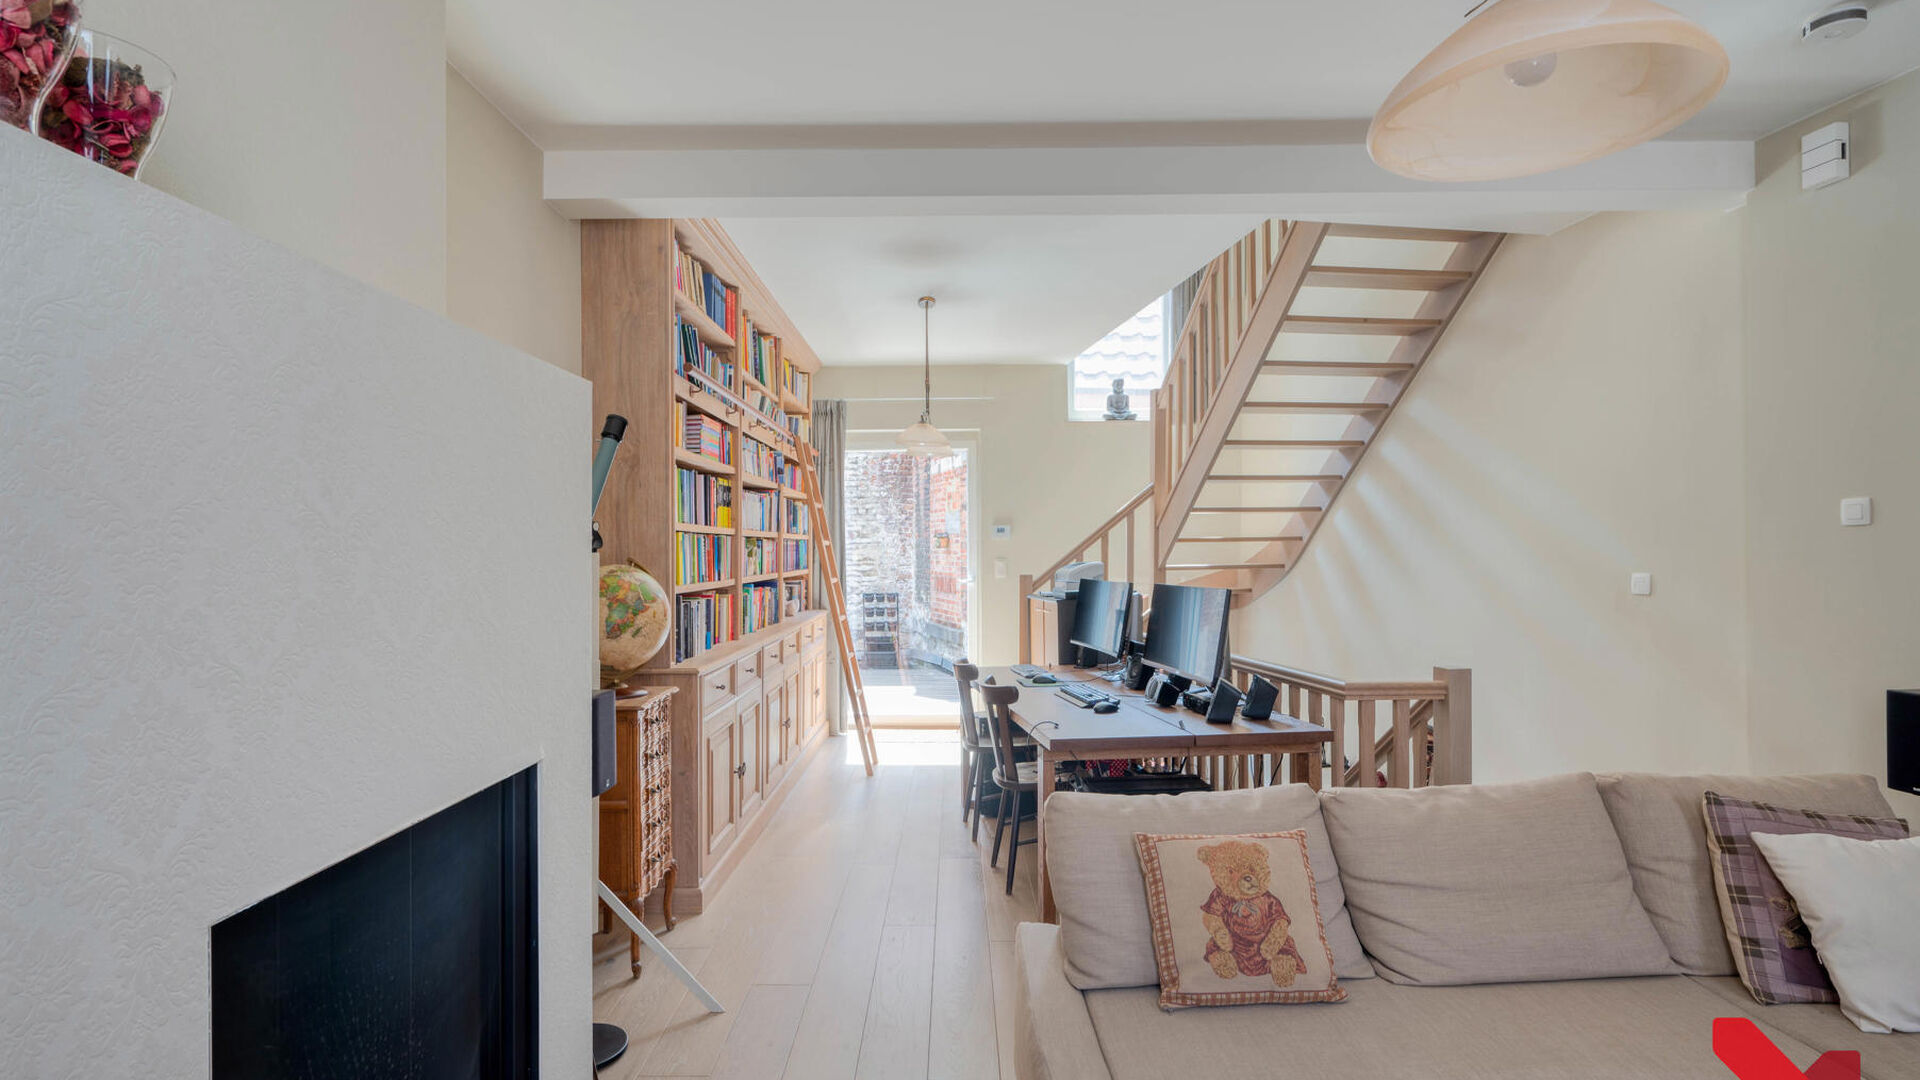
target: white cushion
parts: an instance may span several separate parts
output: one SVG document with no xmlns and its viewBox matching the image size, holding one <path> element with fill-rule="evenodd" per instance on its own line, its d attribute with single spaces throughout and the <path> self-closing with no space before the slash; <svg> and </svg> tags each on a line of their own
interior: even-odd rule
<svg viewBox="0 0 1920 1080">
<path fill-rule="evenodd" d="M 1897 840 L 1859 840 L 1825 834 L 1752 834 L 1752 839 L 1795 902 L 1841 1000 L 1841 1009 L 1863 1032 L 1920 1032 L 1920 921 L 1914 917 L 1914 900 L 1920 896 L 1920 838 Z"/>
</svg>

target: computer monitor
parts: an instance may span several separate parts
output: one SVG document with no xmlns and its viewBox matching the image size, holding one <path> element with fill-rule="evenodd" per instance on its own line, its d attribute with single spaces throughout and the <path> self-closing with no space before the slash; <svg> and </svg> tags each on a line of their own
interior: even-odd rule
<svg viewBox="0 0 1920 1080">
<path fill-rule="evenodd" d="M 1109 657 L 1119 657 L 1125 643 L 1132 590 L 1131 583 L 1089 578 L 1080 581 L 1076 610 L 1069 637 L 1070 643 Z"/>
<path fill-rule="evenodd" d="M 1191 679 L 1198 684 L 1211 685 L 1217 680 L 1224 663 L 1232 593 L 1227 589 L 1163 584 L 1154 585 L 1143 660 L 1152 667 Z"/>
</svg>

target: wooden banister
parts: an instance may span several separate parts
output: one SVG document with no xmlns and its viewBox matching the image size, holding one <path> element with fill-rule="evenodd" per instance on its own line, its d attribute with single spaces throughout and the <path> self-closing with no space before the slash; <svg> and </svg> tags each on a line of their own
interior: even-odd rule
<svg viewBox="0 0 1920 1080">
<path fill-rule="evenodd" d="M 1332 729 L 1323 782 L 1318 776 L 1321 765 L 1316 754 L 1311 762 L 1294 762 L 1294 769 L 1311 768 L 1315 781 L 1338 786 L 1366 785 L 1384 762 L 1389 786 L 1412 787 L 1471 782 L 1471 672 L 1467 669 L 1433 668 L 1433 680 L 1358 682 L 1234 654 L 1228 663 L 1232 679 L 1243 689 L 1256 674 L 1279 687 L 1276 712 Z M 1348 767 L 1346 746 L 1364 747 L 1356 764 Z M 1432 743 L 1431 766 L 1428 755 L 1428 740 Z"/>
<path fill-rule="evenodd" d="M 1069 563 L 1086 560 L 1089 555 L 1097 553 L 1099 561 L 1108 566 L 1107 577 L 1117 580 L 1135 580 L 1141 529 L 1146 530 L 1145 549 L 1153 552 L 1151 505 L 1155 488 L 1150 484 L 1038 574 L 1022 574 L 1019 579 L 1019 621 L 1018 656 L 1021 663 L 1033 662 L 1032 617 L 1028 596 Z M 1110 560 L 1117 545 L 1124 552 L 1123 573 L 1115 573 Z M 1120 533 L 1117 544 L 1114 535 Z"/>
</svg>

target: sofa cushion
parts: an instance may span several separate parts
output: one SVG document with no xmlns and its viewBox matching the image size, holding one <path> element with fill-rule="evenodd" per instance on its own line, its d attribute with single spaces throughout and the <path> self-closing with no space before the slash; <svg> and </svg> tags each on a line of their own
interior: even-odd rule
<svg viewBox="0 0 1920 1080">
<path fill-rule="evenodd" d="M 1139 834 L 1136 838 L 1143 873 L 1163 1008 L 1212 1007 L 1261 1003 L 1290 1004 L 1343 1001 L 1321 919 L 1303 829 L 1231 836 Z"/>
<path fill-rule="evenodd" d="M 1618 977 L 1675 973 L 1666 949 L 1635 894 L 1625 859 L 1591 774 L 1573 774 L 1519 783 L 1406 789 L 1354 788 L 1322 792 L 1322 807 L 1356 933 L 1383 977 L 1401 983 L 1439 985 Z"/>
<path fill-rule="evenodd" d="M 1280 785 L 1241 791 L 1151 796 L 1100 795 L 1064 792 L 1049 797 L 1046 812 L 1047 867 L 1058 914 L 1069 980 L 1081 989 L 1158 985 L 1158 978 L 1142 872 L 1134 837 L 1140 833 L 1228 834 L 1304 830 L 1321 913 L 1339 979 L 1365 979 L 1373 975 L 1347 914 L 1340 876 L 1314 791 L 1302 785 Z"/>
<path fill-rule="evenodd" d="M 1648 1080 L 1731 1080 L 1731 1075 L 1711 1050 L 1713 1019 L 1731 1014 L 1723 1001 L 1682 977 L 1668 977 L 1455 987 L 1413 987 L 1372 980 L 1350 985 L 1348 1002 L 1336 1005 L 1254 1006 L 1162 1013 L 1151 989 L 1097 990 L 1086 995 L 1088 1011 L 1112 1080 L 1231 1077 L 1300 1077 L 1315 1080 Z M 1768 1031 L 1782 1051 L 1802 1069 L 1819 1056 L 1812 1047 L 1778 1032 Z"/>
<path fill-rule="evenodd" d="M 1893 817 L 1876 779 L 1862 775 L 1817 775 L 1770 777 L 1622 773 L 1597 776 L 1601 796 L 1618 833 L 1639 896 L 1674 961 L 1689 975 L 1732 975 L 1737 972 L 1719 913 L 1701 808 L 1707 789 L 1735 798 L 1830 813 Z"/>
<path fill-rule="evenodd" d="M 1827 833 L 1863 839 L 1897 839 L 1908 837 L 1907 825 L 1899 819 L 1826 814 L 1731 798 L 1709 790 L 1703 798 L 1703 815 L 1709 837 L 1713 881 L 1728 942 L 1741 978 L 1760 1002 L 1768 1004 L 1835 1002 L 1839 999 L 1792 897 L 1752 839 L 1759 834 Z"/>
<path fill-rule="evenodd" d="M 1774 1029 L 1822 1053 L 1834 1050 L 1856 1050 L 1862 1054 L 1862 1080 L 1912 1080 L 1920 1075 L 1920 1034 L 1865 1035 L 1833 1004 L 1762 1005 L 1756 1002 L 1737 977 L 1694 977 L 1689 980 L 1717 995 L 1726 1005 L 1723 1015 L 1746 1015 L 1767 1028 Z"/>
<path fill-rule="evenodd" d="M 1897 1032 L 1920 1033 L 1920 921 L 1914 920 L 1913 899 L 1920 894 L 1920 839 L 1860 839 L 1826 833 L 1778 834 L 1756 833 L 1751 839 L 1792 896 L 1839 996 L 1841 1009 L 1862 1031 L 1880 1034 Z"/>
</svg>

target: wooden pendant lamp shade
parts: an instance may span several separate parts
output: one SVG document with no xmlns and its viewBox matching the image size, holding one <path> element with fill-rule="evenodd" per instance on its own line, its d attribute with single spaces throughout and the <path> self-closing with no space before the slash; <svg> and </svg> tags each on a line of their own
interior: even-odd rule
<svg viewBox="0 0 1920 1080">
<path fill-rule="evenodd" d="M 1370 155 L 1383 168 L 1411 178 L 1444 181 L 1485 181 L 1533 175 L 1589 161 L 1664 134 L 1698 112 L 1717 94 L 1727 77 L 1730 63 L 1723 47 L 1703 28 L 1652 0 L 1499 0 L 1446 39 L 1404 78 L 1377 112 L 1367 136 Z"/>
</svg>

